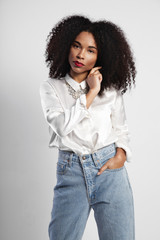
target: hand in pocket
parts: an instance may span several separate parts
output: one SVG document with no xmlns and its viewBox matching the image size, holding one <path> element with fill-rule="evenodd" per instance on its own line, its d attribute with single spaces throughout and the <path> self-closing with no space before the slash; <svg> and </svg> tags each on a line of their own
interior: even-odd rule
<svg viewBox="0 0 160 240">
<path fill-rule="evenodd" d="M 107 169 L 115 169 L 120 168 L 124 166 L 124 162 L 125 162 L 123 158 L 120 158 L 116 156 L 115 156 L 111 158 L 99 169 L 99 170 L 97 174 L 98 175 L 102 174 L 103 171 Z"/>
</svg>

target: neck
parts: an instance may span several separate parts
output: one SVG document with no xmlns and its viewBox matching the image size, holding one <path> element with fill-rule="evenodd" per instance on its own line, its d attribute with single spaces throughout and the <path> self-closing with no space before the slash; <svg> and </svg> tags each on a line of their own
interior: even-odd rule
<svg viewBox="0 0 160 240">
<path fill-rule="evenodd" d="M 70 70 L 69 74 L 76 82 L 80 83 L 86 79 L 87 78 L 88 72 L 80 73 L 72 72 L 74 71 Z"/>
</svg>

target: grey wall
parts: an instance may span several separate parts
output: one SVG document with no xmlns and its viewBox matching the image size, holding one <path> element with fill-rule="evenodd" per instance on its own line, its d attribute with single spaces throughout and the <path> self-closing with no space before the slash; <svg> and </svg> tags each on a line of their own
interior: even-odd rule
<svg viewBox="0 0 160 240">
<path fill-rule="evenodd" d="M 160 50 L 159 46 L 160 36 L 158 28 L 160 20 L 160 0 L 112 1 L 100 0 L 96 2 L 83 0 L 76 2 L 72 0 L 68 1 L 46 1 L 30 0 L 26 1 L 14 0 L 1 0 L 0 5 L 0 25 L 1 29 L 0 46 L 0 66 L 1 70 L 0 93 L 1 116 L 0 133 L 1 140 L 0 181 L 0 240 L 26 240 L 31 239 L 48 240 L 48 225 L 50 218 L 53 194 L 53 188 L 56 182 L 55 170 L 58 150 L 48 148 L 49 137 L 48 128 L 41 109 L 39 93 L 39 83 L 48 77 L 48 70 L 44 62 L 45 41 L 47 36 L 54 24 L 63 17 L 74 13 L 87 15 L 95 20 L 104 18 L 120 25 L 126 33 L 135 55 L 138 73 L 137 78 L 137 87 L 125 95 L 125 101 L 128 123 L 132 138 L 131 145 L 133 152 L 133 162 L 126 164 L 135 197 L 136 231 L 136 240 L 160 240 L 159 220 L 160 202 L 159 184 L 160 180 L 159 167 L 159 140 L 160 128 L 159 103 L 160 71 L 159 62 Z M 82 240 L 98 240 L 97 229 L 93 214 L 91 211 Z"/>
</svg>

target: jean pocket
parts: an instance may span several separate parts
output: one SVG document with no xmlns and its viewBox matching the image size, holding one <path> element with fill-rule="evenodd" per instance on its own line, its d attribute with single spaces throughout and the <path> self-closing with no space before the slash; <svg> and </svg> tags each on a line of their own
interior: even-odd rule
<svg viewBox="0 0 160 240">
<path fill-rule="evenodd" d="M 69 167 L 69 166 L 68 162 L 64 161 L 66 162 L 57 162 L 57 170 L 56 168 L 57 174 L 59 174 L 64 175 L 67 171 Z"/>
<path fill-rule="evenodd" d="M 106 158 L 101 160 L 101 167 L 109 160 L 115 156 L 116 154 L 116 150 L 115 150 L 109 154 Z M 123 166 L 119 168 L 111 169 L 108 168 L 103 171 L 106 172 L 104 171 L 108 172 L 113 172 L 121 170 L 123 170 L 124 166 L 123 164 Z"/>
<path fill-rule="evenodd" d="M 123 166 L 119 168 L 111 169 L 108 168 L 103 171 L 110 172 L 114 172 L 118 171 L 123 170 L 125 166 L 123 164 Z"/>
<path fill-rule="evenodd" d="M 69 167 L 69 161 L 70 157 L 69 155 L 62 152 L 59 152 L 58 157 L 57 165 L 56 170 L 57 174 L 59 174 L 64 175 L 67 171 Z"/>
</svg>

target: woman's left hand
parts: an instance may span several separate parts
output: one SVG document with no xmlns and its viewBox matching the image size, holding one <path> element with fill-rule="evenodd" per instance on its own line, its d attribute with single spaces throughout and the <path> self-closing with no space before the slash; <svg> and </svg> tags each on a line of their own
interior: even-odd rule
<svg viewBox="0 0 160 240">
<path fill-rule="evenodd" d="M 126 161 L 126 155 L 125 151 L 121 148 L 117 148 L 117 150 L 116 155 L 108 160 L 99 170 L 97 174 L 98 175 L 102 174 L 103 171 L 108 168 L 109 169 L 113 169 L 120 168 L 124 166 L 124 162 Z"/>
</svg>

